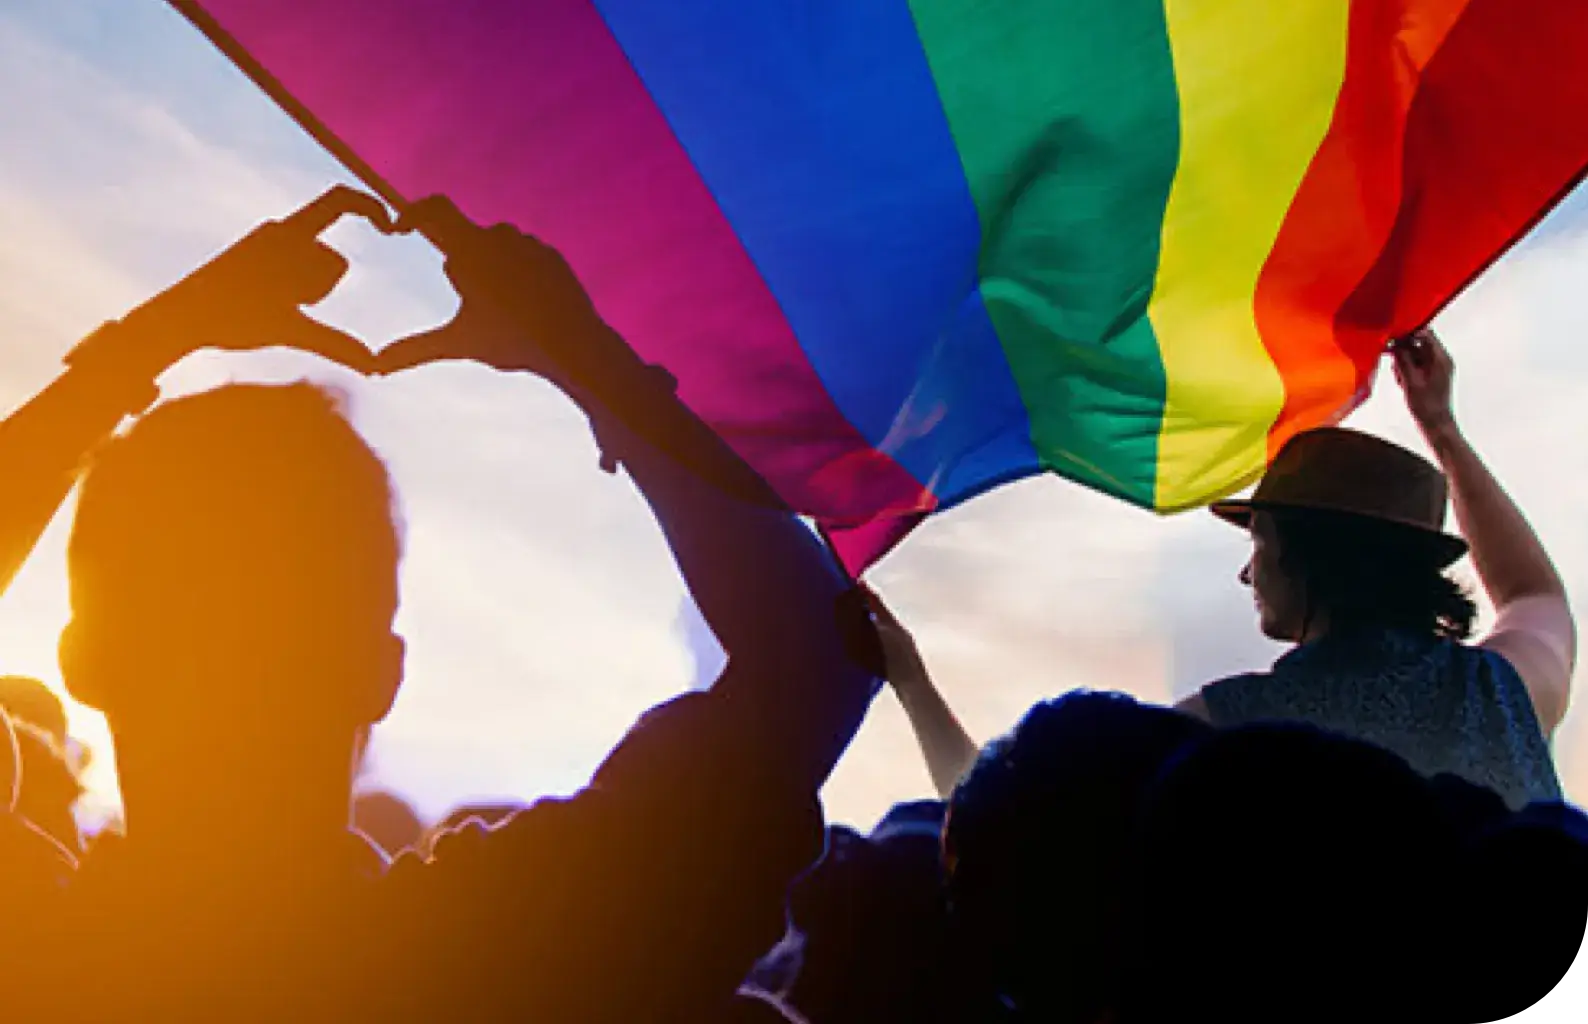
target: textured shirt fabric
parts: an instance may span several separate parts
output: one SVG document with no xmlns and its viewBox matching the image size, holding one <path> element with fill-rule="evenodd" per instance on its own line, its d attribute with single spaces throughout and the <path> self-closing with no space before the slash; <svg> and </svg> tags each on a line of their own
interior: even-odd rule
<svg viewBox="0 0 1588 1024">
<path fill-rule="evenodd" d="M 1364 630 L 1325 638 L 1298 647 L 1279 659 L 1270 671 L 1233 677 L 1204 687 L 1203 696 L 1213 725 L 1225 727 L 1261 721 L 1300 721 L 1379 745 L 1405 758 L 1416 770 L 1430 777 L 1447 772 L 1496 791 L 1512 809 L 1563 796 L 1544 732 L 1522 679 L 1506 659 L 1492 651 L 1451 641 L 1396 632 Z"/>
</svg>

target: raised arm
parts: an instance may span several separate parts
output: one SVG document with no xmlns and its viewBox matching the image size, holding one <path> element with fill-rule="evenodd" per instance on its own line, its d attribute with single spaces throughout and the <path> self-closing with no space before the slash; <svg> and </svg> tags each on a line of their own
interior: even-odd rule
<svg viewBox="0 0 1588 1024">
<path fill-rule="evenodd" d="M 447 902 L 502 916 L 486 934 L 521 936 L 496 959 L 483 955 L 480 984 L 530 993 L 524 1019 L 706 1019 L 721 1011 L 755 961 L 784 932 L 786 887 L 822 852 L 819 790 L 860 723 L 880 683 L 849 657 L 840 637 L 839 598 L 852 589 L 823 543 L 677 398 L 667 374 L 644 364 L 596 315 L 577 280 L 557 253 L 511 228 L 479 229 L 445 201 L 426 200 L 406 215 L 447 254 L 447 272 L 464 300 L 458 318 L 447 327 L 395 343 L 379 354 L 380 369 L 387 373 L 438 360 L 471 359 L 501 369 L 533 372 L 560 386 L 589 414 L 609 468 L 623 463 L 653 509 L 687 583 L 730 658 L 725 672 L 709 692 L 685 694 L 646 713 L 599 767 L 590 785 L 567 801 L 542 801 L 480 840 L 474 869 L 455 835 L 436 843 L 434 866 L 444 879 L 472 873 L 494 880 L 486 900 L 467 894 Z M 651 985 L 591 987 L 576 980 L 578 1012 L 558 1004 L 572 978 L 643 976 Z M 537 888 L 547 896 L 503 901 L 500 893 Z"/>
<path fill-rule="evenodd" d="M 1553 731 L 1565 714 L 1575 661 L 1576 633 L 1565 585 L 1534 529 L 1462 433 L 1451 408 L 1453 360 L 1433 331 L 1424 329 L 1394 347 L 1394 367 L 1412 415 L 1449 480 L 1456 520 L 1469 543 L 1477 574 L 1498 615 L 1494 629 L 1482 645 L 1506 658 L 1523 678 L 1545 732 Z"/>
<path fill-rule="evenodd" d="M 155 396 L 151 380 L 124 379 L 120 374 L 101 372 L 98 367 L 81 366 L 64 373 L 0 424 L 0 478 L 7 496 L 0 504 L 0 591 L 9 587 L 75 482 L 78 470 L 88 453 L 114 430 L 123 417 L 146 406 Z"/>
<path fill-rule="evenodd" d="M 6 497 L 0 504 L 0 591 L 9 586 L 74 484 L 84 459 L 127 415 L 142 411 L 157 398 L 156 377 L 190 352 L 210 346 L 241 349 L 290 344 L 365 370 L 371 357 L 357 341 L 305 317 L 297 306 L 323 297 L 346 270 L 341 258 L 315 240 L 318 232 L 345 213 L 358 213 L 382 221 L 386 215 L 377 202 L 346 189 L 335 189 L 286 220 L 262 226 L 191 275 L 120 320 L 98 329 L 68 355 L 66 372 L 0 424 L 0 485 Z"/>
<path fill-rule="evenodd" d="M 980 751 L 934 683 L 912 635 L 877 594 L 866 587 L 866 599 L 875 618 L 887 680 L 903 706 L 926 762 L 934 786 L 941 798 L 950 798 L 960 779 L 976 761 Z"/>
<path fill-rule="evenodd" d="M 780 502 L 765 482 L 677 397 L 668 374 L 644 363 L 596 314 L 580 284 L 556 252 L 509 227 L 478 228 L 443 199 L 414 204 L 405 220 L 429 236 L 448 255 L 448 272 L 464 301 L 453 325 L 393 344 L 380 354 L 380 367 L 387 373 L 442 359 L 472 359 L 501 369 L 533 372 L 560 386 L 589 414 L 608 464 L 623 463 L 652 508 L 692 594 L 729 658 L 729 667 L 715 688 L 749 719 L 764 724 L 767 758 L 787 767 L 790 780 L 813 792 L 825 779 L 857 730 L 880 683 L 847 656 L 837 621 L 839 598 L 853 587 L 821 540 Z"/>
<path fill-rule="evenodd" d="M 802 788 L 819 789 L 859 729 L 880 682 L 847 658 L 837 626 L 839 599 L 851 585 L 823 542 L 792 513 L 736 499 L 637 436 L 630 436 L 616 452 L 655 513 L 687 585 L 728 656 L 728 667 L 713 689 L 748 708 L 767 726 L 767 737 Z"/>
</svg>

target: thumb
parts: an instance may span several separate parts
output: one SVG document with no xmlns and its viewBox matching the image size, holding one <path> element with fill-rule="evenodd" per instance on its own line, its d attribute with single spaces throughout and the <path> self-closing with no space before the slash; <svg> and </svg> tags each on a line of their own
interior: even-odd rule
<svg viewBox="0 0 1588 1024">
<path fill-rule="evenodd" d="M 321 322 L 298 310 L 294 310 L 278 321 L 270 323 L 261 341 L 261 347 L 270 346 L 288 347 L 313 354 L 361 374 L 369 374 L 375 371 L 375 356 L 363 342 L 351 335 Z"/>
<path fill-rule="evenodd" d="M 375 374 L 383 377 L 434 362 L 469 358 L 465 331 L 459 327 L 457 318 L 443 326 L 400 339 L 376 352 L 373 357 Z"/>
<path fill-rule="evenodd" d="M 349 270 L 349 264 L 345 257 L 324 243 L 316 241 L 303 256 L 301 269 L 303 282 L 300 295 L 294 296 L 301 305 L 314 305 L 328 297 Z"/>
<path fill-rule="evenodd" d="M 448 197 L 436 195 L 418 200 L 408 206 L 395 226 L 400 231 L 418 231 L 450 258 L 469 250 L 469 243 L 480 235 L 481 229 L 466 217 Z"/>
</svg>

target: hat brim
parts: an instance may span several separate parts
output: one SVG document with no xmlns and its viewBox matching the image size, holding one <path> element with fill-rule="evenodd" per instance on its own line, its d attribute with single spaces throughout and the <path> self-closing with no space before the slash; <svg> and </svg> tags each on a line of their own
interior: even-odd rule
<svg viewBox="0 0 1588 1024">
<path fill-rule="evenodd" d="M 1252 502 L 1243 500 L 1227 500 L 1216 502 L 1209 506 L 1209 511 L 1214 515 L 1224 521 L 1242 529 L 1249 529 L 1252 515 L 1255 507 Z"/>
<path fill-rule="evenodd" d="M 1425 545 L 1441 567 L 1447 567 L 1468 554 L 1469 545 L 1461 538 L 1419 525 L 1355 512 L 1276 502 L 1244 500 L 1226 500 L 1213 503 L 1209 508 L 1213 515 L 1241 529 L 1250 529 L 1253 512 L 1263 510 L 1288 510 L 1351 517 L 1381 524 L 1403 534 L 1408 541 Z"/>
</svg>

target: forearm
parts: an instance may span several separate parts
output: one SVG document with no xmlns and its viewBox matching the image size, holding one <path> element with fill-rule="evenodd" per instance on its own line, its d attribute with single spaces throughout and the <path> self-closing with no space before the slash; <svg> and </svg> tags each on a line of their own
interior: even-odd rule
<svg viewBox="0 0 1588 1024">
<path fill-rule="evenodd" d="M 99 366 L 82 366 L 66 372 L 0 424 L 0 483 L 5 489 L 6 499 L 0 503 L 0 592 L 9 586 L 75 483 L 79 471 L 89 453 L 112 433 L 124 416 L 153 398 L 152 385 L 146 380 L 130 389 Z"/>
<path fill-rule="evenodd" d="M 941 798 L 948 799 L 959 781 L 975 762 L 980 750 L 938 690 L 927 680 L 910 685 L 894 687 L 921 748 L 934 786 Z"/>
<path fill-rule="evenodd" d="M 821 541 L 794 515 L 733 499 L 640 441 L 631 441 L 624 454 L 625 465 L 654 511 L 688 587 L 729 658 L 727 671 L 714 687 L 766 728 L 768 742 L 781 749 L 767 751 L 812 788 L 820 788 L 859 729 L 881 682 L 850 661 L 837 629 L 837 600 L 850 585 Z"/>
<path fill-rule="evenodd" d="M 739 501 L 782 511 L 787 507 L 773 488 L 718 434 L 677 398 L 672 379 L 662 368 L 642 362 L 622 337 L 600 320 L 588 320 L 570 331 L 579 336 L 579 344 L 569 347 L 570 364 L 562 367 L 561 379 L 553 381 L 589 414 L 601 443 L 614 449 L 607 454 L 617 457 L 630 436 L 643 437 L 649 448 Z"/>
<path fill-rule="evenodd" d="M 881 683 L 849 659 L 838 628 L 837 602 L 852 585 L 822 541 L 792 513 L 766 502 L 744 499 L 724 493 L 717 470 L 732 461 L 739 479 L 755 474 L 677 398 L 654 385 L 605 392 L 617 408 L 584 398 L 608 454 L 620 459 L 652 508 L 692 595 L 729 658 L 729 667 L 715 688 L 767 727 L 768 740 L 782 749 L 767 752 L 799 774 L 804 785 L 820 786 L 857 731 Z M 654 442 L 646 422 L 658 423 L 673 444 L 666 450 Z"/>
<path fill-rule="evenodd" d="M 1499 609 L 1519 599 L 1532 596 L 1566 596 L 1565 586 L 1536 533 L 1518 507 L 1451 419 L 1425 430 L 1425 435 L 1449 480 L 1456 519 L 1471 548 L 1472 558 L 1482 584 L 1494 605 Z"/>
</svg>

